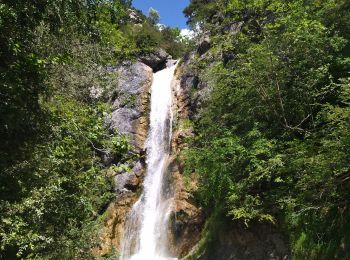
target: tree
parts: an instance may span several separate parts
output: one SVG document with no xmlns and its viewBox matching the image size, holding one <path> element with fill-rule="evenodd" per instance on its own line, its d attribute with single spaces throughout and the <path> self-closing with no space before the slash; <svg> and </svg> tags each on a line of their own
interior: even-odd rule
<svg viewBox="0 0 350 260">
<path fill-rule="evenodd" d="M 148 14 L 148 18 L 149 22 L 153 25 L 157 25 L 160 21 L 160 17 L 159 12 L 155 9 L 151 7 L 149 10 Z"/>
<path fill-rule="evenodd" d="M 212 35 L 212 48 L 195 62 L 201 80 L 211 87 L 211 93 L 203 106 L 195 127 L 196 137 L 192 148 L 188 153 L 188 171 L 199 174 L 198 198 L 209 213 L 215 207 L 235 221 L 242 221 L 249 225 L 250 221 L 269 221 L 283 226 L 289 236 L 292 252 L 297 259 L 349 258 L 349 251 L 340 245 L 350 239 L 349 224 L 350 215 L 349 190 L 350 185 L 349 150 L 349 79 L 350 63 L 348 58 L 349 50 L 349 1 L 342 1 L 271 1 L 202 1 L 192 0 L 186 13 L 192 22 L 203 23 L 208 33 Z"/>
</svg>

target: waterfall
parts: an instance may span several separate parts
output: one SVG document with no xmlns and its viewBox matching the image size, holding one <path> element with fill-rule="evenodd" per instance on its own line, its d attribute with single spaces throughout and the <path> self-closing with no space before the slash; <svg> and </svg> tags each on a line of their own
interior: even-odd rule
<svg viewBox="0 0 350 260">
<path fill-rule="evenodd" d="M 176 65 L 160 71 L 154 74 L 154 79 L 151 88 L 151 98 L 150 129 L 146 145 L 147 149 L 147 170 L 143 186 L 143 192 L 138 200 L 134 205 L 127 219 L 123 238 L 121 259 L 126 260 L 144 260 L 167 259 L 167 223 L 170 210 L 171 199 L 164 189 L 164 174 L 170 150 L 172 115 L 171 110 L 172 96 L 171 85 Z"/>
</svg>

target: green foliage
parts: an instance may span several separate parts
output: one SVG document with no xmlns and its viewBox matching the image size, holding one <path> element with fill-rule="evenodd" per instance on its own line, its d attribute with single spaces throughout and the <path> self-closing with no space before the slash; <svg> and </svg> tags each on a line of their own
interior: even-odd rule
<svg viewBox="0 0 350 260">
<path fill-rule="evenodd" d="M 130 6 L 130 1 L 117 1 L 2 1 L 0 5 L 0 108 L 1 112 L 0 119 L 0 258 L 9 259 L 91 259 L 91 248 L 97 245 L 98 232 L 103 218 L 102 214 L 112 195 L 111 179 L 101 161 L 103 154 L 112 154 L 118 161 L 123 161 L 130 149 L 127 138 L 115 134 L 108 134 L 104 126 L 104 119 L 108 112 L 108 101 L 112 97 L 118 76 L 110 69 L 117 59 L 136 55 L 133 51 L 126 51 L 127 55 L 120 55 L 121 49 L 129 48 L 127 38 L 120 28 L 129 22 L 127 10 Z M 93 91 L 99 94 L 94 97 L 90 96 Z"/>
<path fill-rule="evenodd" d="M 98 156 L 105 144 L 110 142 L 109 146 L 115 154 L 124 154 L 128 148 L 124 141 L 112 139 L 105 133 L 103 125 L 103 118 L 99 117 L 97 110 L 77 101 L 55 96 L 54 101 L 45 104 L 49 116 L 50 136 L 32 148 L 32 155 L 30 159 L 13 165 L 1 173 L 1 217 L 0 234 L 2 242 L 1 252 L 5 252 L 4 258 L 13 256 L 7 252 L 15 251 L 17 257 L 37 258 L 42 256 L 46 259 L 68 258 L 76 256 L 82 253 L 88 254 L 94 238 L 98 234 L 92 234 L 98 214 L 111 197 L 111 184 Z M 17 185 L 6 185 L 9 180 Z"/>
<path fill-rule="evenodd" d="M 69 1 L 64 0 L 14 1 L 5 0 L 0 2 L 0 192 L 0 259 L 92 259 L 91 248 L 97 245 L 98 231 L 103 220 L 103 212 L 112 195 L 111 179 L 101 159 L 106 154 L 115 158 L 112 168 L 125 167 L 123 163 L 131 158 L 128 139 L 116 133 L 108 134 L 104 126 L 104 120 L 109 111 L 110 101 L 114 96 L 118 76 L 113 69 L 117 61 L 135 59 L 138 55 L 153 51 L 161 46 L 175 56 L 180 56 L 184 50 L 184 44 L 179 39 L 179 29 L 165 28 L 164 33 L 156 25 L 158 17 L 154 11 L 148 19 L 140 14 L 138 21 L 142 24 L 135 24 L 129 14 L 132 8 L 130 0 Z M 135 101 L 129 98 L 124 105 L 130 105 Z"/>
<path fill-rule="evenodd" d="M 202 23 L 208 21 L 210 21 L 213 16 L 219 9 L 220 11 L 220 4 L 222 4 L 227 1 L 202 0 L 191 0 L 189 6 L 185 8 L 184 13 L 189 19 L 189 23 L 194 26 L 198 23 Z"/>
<path fill-rule="evenodd" d="M 159 27 L 152 24 L 146 21 L 142 25 L 127 25 L 121 28 L 124 34 L 125 34 L 127 39 L 129 39 L 128 43 L 130 48 L 134 54 L 138 54 L 149 53 L 156 50 L 158 48 L 162 48 L 174 58 L 180 58 L 183 54 L 191 49 L 193 45 L 193 42 L 180 36 L 180 29 L 176 28 L 166 27 Z M 130 43 L 134 43 L 134 45 L 130 45 Z"/>
<path fill-rule="evenodd" d="M 209 210 L 224 207 L 225 214 L 248 225 L 252 220 L 266 221 L 282 225 L 290 239 L 293 254 L 296 259 L 313 259 L 348 258 L 349 224 L 349 148 L 349 67 L 348 62 L 349 44 L 348 23 L 338 24 L 349 16 L 350 7 L 343 1 L 244 1 L 224 1 L 193 1 L 185 12 L 192 22 L 199 23 L 211 34 L 212 47 L 209 53 L 199 59 L 196 64 L 200 79 L 211 87 L 211 95 L 204 105 L 199 118 L 195 125 L 197 136 L 193 141 L 193 147 L 187 154 L 187 171 L 196 173 L 200 178 L 198 197 L 203 206 Z M 240 28 L 227 32 L 227 28 L 241 23 Z M 339 16 L 330 15 L 334 10 L 338 10 Z"/>
<path fill-rule="evenodd" d="M 149 22 L 153 25 L 157 25 L 160 21 L 160 16 L 158 11 L 153 8 L 151 8 L 149 9 L 148 18 Z"/>
</svg>

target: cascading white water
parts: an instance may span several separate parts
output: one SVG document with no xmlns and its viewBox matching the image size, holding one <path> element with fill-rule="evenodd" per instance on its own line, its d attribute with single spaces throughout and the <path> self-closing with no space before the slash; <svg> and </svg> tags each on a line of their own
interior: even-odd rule
<svg viewBox="0 0 350 260">
<path fill-rule="evenodd" d="M 168 216 L 170 212 L 170 201 L 164 189 L 164 177 L 166 162 L 169 156 L 171 133 L 171 123 L 172 119 L 171 112 L 172 93 L 171 88 L 171 84 L 176 65 L 172 67 L 162 70 L 154 74 L 154 78 L 151 90 L 150 130 L 146 144 L 147 150 L 147 171 L 145 179 L 143 192 L 140 198 L 133 207 L 126 222 L 123 240 L 121 259 L 144 260 L 167 259 L 167 241 L 166 237 Z"/>
</svg>

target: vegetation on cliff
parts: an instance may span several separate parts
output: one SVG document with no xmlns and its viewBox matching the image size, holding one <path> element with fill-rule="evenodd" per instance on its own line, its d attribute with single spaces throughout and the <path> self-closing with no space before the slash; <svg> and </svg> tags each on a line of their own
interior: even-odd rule
<svg viewBox="0 0 350 260">
<path fill-rule="evenodd" d="M 213 1 L 193 0 L 185 12 L 194 27 L 199 27 L 201 32 L 210 36 L 211 49 L 194 62 L 193 69 L 197 74 L 202 85 L 207 85 L 210 95 L 200 111 L 200 117 L 195 123 L 196 136 L 193 141 L 192 149 L 188 152 L 187 170 L 198 174 L 200 180 L 197 197 L 209 215 L 214 207 L 236 221 L 242 221 L 248 225 L 253 221 L 271 222 L 282 228 L 290 242 L 293 258 L 298 259 L 349 259 L 350 219 L 349 191 L 350 185 L 350 120 L 350 81 L 349 77 L 350 65 L 350 1 L 291 0 L 287 1 L 269 0 L 230 1 L 226 0 Z"/>
</svg>

